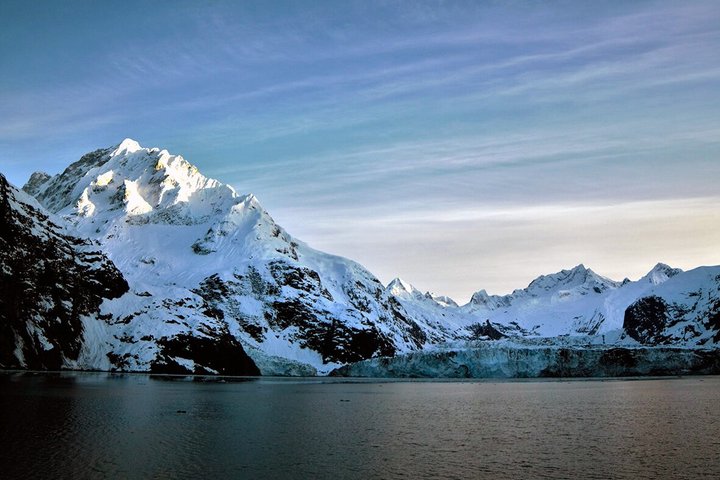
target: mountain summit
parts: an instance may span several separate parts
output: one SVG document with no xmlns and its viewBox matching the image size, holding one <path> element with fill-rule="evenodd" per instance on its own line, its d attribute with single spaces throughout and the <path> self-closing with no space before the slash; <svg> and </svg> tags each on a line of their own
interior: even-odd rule
<svg viewBox="0 0 720 480">
<path fill-rule="evenodd" d="M 168 151 L 155 148 L 143 148 L 135 140 L 125 139 L 119 145 L 87 154 L 56 176 L 47 178 L 41 183 L 42 173 L 35 173 L 23 189 L 32 194 L 52 212 L 60 214 L 79 225 L 96 224 L 106 224 L 108 220 L 123 215 L 138 223 L 193 224 L 203 223 L 212 216 L 225 214 L 232 206 L 244 203 L 248 198 L 241 197 L 229 186 L 203 176 L 196 167 L 179 155 L 171 155 Z"/>
</svg>

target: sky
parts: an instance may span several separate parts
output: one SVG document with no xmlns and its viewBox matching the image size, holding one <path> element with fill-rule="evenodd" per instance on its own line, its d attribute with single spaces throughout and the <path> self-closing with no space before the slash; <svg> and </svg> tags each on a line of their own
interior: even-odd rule
<svg viewBox="0 0 720 480">
<path fill-rule="evenodd" d="M 386 283 L 397 275 L 419 288 L 466 302 L 477 289 L 499 294 L 526 286 L 534 277 L 582 264 L 614 279 L 637 279 L 659 262 L 686 269 L 720 262 L 720 2 L 457 1 L 226 1 L 1 1 L 0 6 L 0 171 L 20 187 L 35 169 L 56 173 L 88 151 L 117 144 L 126 137 L 182 155 L 207 175 L 256 195 L 277 222 L 310 246 L 357 260 Z"/>
</svg>

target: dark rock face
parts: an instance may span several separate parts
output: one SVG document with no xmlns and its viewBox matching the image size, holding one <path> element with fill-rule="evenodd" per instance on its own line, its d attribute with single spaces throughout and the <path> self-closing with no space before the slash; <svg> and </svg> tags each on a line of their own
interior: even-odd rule
<svg viewBox="0 0 720 480">
<path fill-rule="evenodd" d="M 64 234 L 62 228 L 52 222 L 44 212 L 18 198 L 16 191 L 0 173 L 0 293 L 0 367 L 23 367 L 35 369 L 60 369 L 67 360 L 77 360 L 83 340 L 82 316 L 96 314 L 104 298 L 116 298 L 128 291 L 128 284 L 113 264 L 89 242 Z"/>
<path fill-rule="evenodd" d="M 51 176 L 44 172 L 34 172 L 31 176 L 27 183 L 23 186 L 22 190 L 31 195 L 34 196 L 38 194 L 43 184 L 50 180 Z"/>
<path fill-rule="evenodd" d="M 274 261 L 269 264 L 271 274 L 279 285 L 286 285 L 300 291 L 310 294 L 321 296 L 331 301 L 333 300 L 332 296 L 322 284 L 318 273 L 308 268 L 297 266 L 282 262 Z"/>
<path fill-rule="evenodd" d="M 484 323 L 476 323 L 469 326 L 468 329 L 471 335 L 471 339 L 476 340 L 482 339 L 486 338 L 492 340 L 498 340 L 507 337 L 497 329 L 493 327 L 489 320 Z"/>
<path fill-rule="evenodd" d="M 656 296 L 642 298 L 630 306 L 625 313 L 623 327 L 630 337 L 642 343 L 651 343 L 657 341 L 659 335 L 669 322 L 668 304 L 661 298 Z"/>
<path fill-rule="evenodd" d="M 682 291 L 680 295 L 675 294 L 671 300 L 655 295 L 642 298 L 626 309 L 623 328 L 629 336 L 646 345 L 664 345 L 688 343 L 703 346 L 711 341 L 717 343 L 720 339 L 720 276 L 716 276 L 696 287 Z"/>
<path fill-rule="evenodd" d="M 269 276 L 263 276 L 252 266 L 242 275 L 236 274 L 233 279 L 225 280 L 216 275 L 206 278 L 194 292 L 206 302 L 205 313 L 215 318 L 238 322 L 238 326 L 258 342 L 262 342 L 266 335 L 284 332 L 302 347 L 318 352 L 325 363 L 336 362 L 351 362 L 378 356 L 395 355 L 396 349 L 392 341 L 372 320 L 359 318 L 357 324 L 349 325 L 331 311 L 335 300 L 322 282 L 317 272 L 310 269 L 282 262 L 275 261 L 268 264 Z M 242 296 L 251 296 L 263 304 L 262 317 L 244 315 L 236 304 Z M 410 337 L 423 337 L 423 332 L 418 327 L 416 332 L 412 327 L 414 323 L 406 325 Z M 387 311 L 404 324 L 410 321 L 387 305 Z M 370 300 L 363 298 L 367 305 L 366 309 L 355 313 L 358 317 L 370 311 Z M 358 294 L 352 300 L 363 297 Z"/>
<path fill-rule="evenodd" d="M 706 324 L 705 323 L 706 328 L 714 330 L 716 332 L 712 340 L 717 343 L 720 342 L 720 301 L 715 303 L 713 311 L 709 313 L 708 318 Z"/>
<path fill-rule="evenodd" d="M 186 334 L 182 334 L 172 337 L 163 337 L 157 341 L 160 350 L 155 361 L 151 363 L 150 369 L 152 373 L 185 374 L 214 374 L 244 376 L 260 376 L 260 370 L 245 352 L 242 346 L 233 336 L 226 332 L 221 332 L 220 334 L 210 337 Z M 182 360 L 189 360 L 195 365 L 192 369 L 183 364 Z"/>
<path fill-rule="evenodd" d="M 352 362 L 376 356 L 391 356 L 396 353 L 391 341 L 374 326 L 363 329 L 352 328 L 335 319 L 327 312 L 320 312 L 314 311 L 306 305 L 298 301 L 273 302 L 272 309 L 274 315 L 270 315 L 270 320 L 282 329 L 294 326 L 298 327 L 298 335 L 303 345 L 320 353 L 325 363 L 332 362 Z"/>
</svg>

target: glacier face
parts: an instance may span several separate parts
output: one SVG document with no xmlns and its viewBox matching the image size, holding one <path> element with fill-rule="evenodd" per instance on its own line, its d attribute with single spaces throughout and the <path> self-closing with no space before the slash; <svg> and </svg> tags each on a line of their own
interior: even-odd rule
<svg viewBox="0 0 720 480">
<path fill-rule="evenodd" d="M 720 349 L 692 349 L 676 347 L 610 347 L 586 345 L 565 346 L 553 345 L 521 345 L 505 342 L 495 342 L 454 348 L 409 353 L 391 358 L 370 359 L 341 367 L 331 372 L 331 376 L 343 376 L 385 378 L 527 378 L 550 377 L 611 377 L 655 375 L 720 374 Z"/>
<path fill-rule="evenodd" d="M 239 195 L 232 187 L 206 177 L 182 157 L 157 148 L 144 148 L 128 138 L 116 146 L 90 152 L 56 176 L 35 172 L 23 189 L 37 199 L 36 210 L 44 210 L 75 237 L 86 238 L 110 260 L 130 286 L 124 295 L 104 297 L 96 315 L 83 316 L 82 343 L 77 359 L 62 364 L 68 368 L 206 373 L 250 373 L 275 374 L 324 374 L 340 366 L 377 357 L 399 356 L 468 340 L 526 339 L 559 345 L 567 338 L 582 338 L 589 344 L 715 346 L 720 328 L 720 267 L 707 267 L 686 272 L 659 264 L 641 280 L 617 282 L 601 276 L 582 265 L 538 278 L 525 287 L 503 297 L 478 290 L 468 304 L 460 306 L 448 297 L 423 293 L 399 278 L 383 286 L 371 273 L 353 261 L 314 250 L 279 227 L 252 194 Z M 212 356 L 212 344 L 222 353 Z"/>
</svg>

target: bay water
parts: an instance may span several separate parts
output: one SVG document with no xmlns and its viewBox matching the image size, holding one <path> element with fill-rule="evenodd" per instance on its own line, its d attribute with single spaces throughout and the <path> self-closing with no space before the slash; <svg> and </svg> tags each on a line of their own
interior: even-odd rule
<svg viewBox="0 0 720 480">
<path fill-rule="evenodd" d="M 597 380 L 449 381 L 403 381 L 314 378 L 305 379 L 259 378 L 252 379 L 150 376 L 137 374 L 0 372 L 0 477 L 5 478 L 246 478 L 298 479 L 533 478 L 720 478 L 720 377 Z"/>
</svg>

